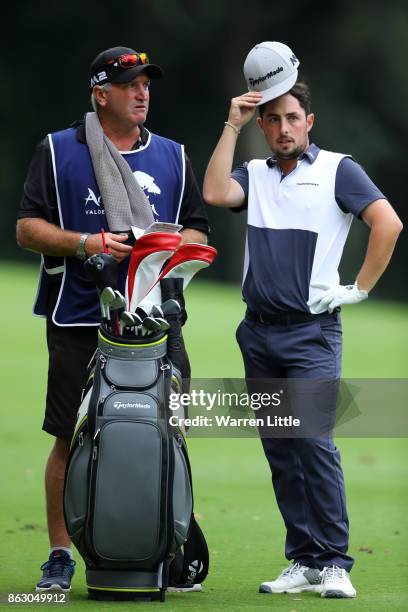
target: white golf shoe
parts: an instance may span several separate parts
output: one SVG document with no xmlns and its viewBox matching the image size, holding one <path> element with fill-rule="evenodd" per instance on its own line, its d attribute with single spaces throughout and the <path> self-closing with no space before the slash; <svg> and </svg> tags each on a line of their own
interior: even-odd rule
<svg viewBox="0 0 408 612">
<path fill-rule="evenodd" d="M 259 588 L 259 593 L 300 593 L 306 591 L 321 593 L 321 572 L 317 569 L 310 568 L 298 563 L 294 563 L 284 570 L 277 579 L 271 582 L 263 582 Z"/>
<path fill-rule="evenodd" d="M 321 591 L 321 597 L 328 598 L 355 598 L 357 593 L 351 582 L 347 571 L 337 566 L 328 566 L 323 569 L 321 573 L 322 586 Z"/>
<path fill-rule="evenodd" d="M 198 584 L 171 586 L 167 587 L 167 592 L 174 592 L 172 593 L 181 592 L 200 592 L 203 590 L 201 584 L 197 583 Z"/>
</svg>

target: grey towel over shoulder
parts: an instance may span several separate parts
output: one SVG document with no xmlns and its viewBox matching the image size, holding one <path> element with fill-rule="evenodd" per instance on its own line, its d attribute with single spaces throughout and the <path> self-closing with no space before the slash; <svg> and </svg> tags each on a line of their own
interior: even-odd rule
<svg viewBox="0 0 408 612">
<path fill-rule="evenodd" d="M 110 231 L 114 232 L 129 231 L 131 225 L 144 229 L 154 222 L 152 209 L 146 196 L 137 181 L 129 165 L 112 142 L 103 132 L 97 113 L 91 112 L 86 114 L 85 120 L 86 138 L 94 169 L 98 186 L 100 191 Z"/>
</svg>

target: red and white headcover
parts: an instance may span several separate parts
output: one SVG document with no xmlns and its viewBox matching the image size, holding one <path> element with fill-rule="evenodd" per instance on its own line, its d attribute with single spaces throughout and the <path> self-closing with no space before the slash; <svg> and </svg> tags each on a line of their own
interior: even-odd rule
<svg viewBox="0 0 408 612">
<path fill-rule="evenodd" d="M 133 312 L 156 282 L 159 276 L 165 262 L 173 255 L 180 243 L 182 238 L 179 233 L 154 232 L 142 235 L 134 244 L 130 259 L 126 284 L 126 300 L 128 310 Z"/>
<path fill-rule="evenodd" d="M 161 298 L 160 280 L 167 278 L 183 278 L 183 289 L 185 289 L 195 274 L 200 270 L 209 266 L 214 260 L 217 254 L 217 250 L 211 246 L 195 243 L 186 243 L 181 246 L 172 256 L 167 262 L 156 282 L 139 305 L 149 313 L 154 304 L 161 304 Z"/>
</svg>

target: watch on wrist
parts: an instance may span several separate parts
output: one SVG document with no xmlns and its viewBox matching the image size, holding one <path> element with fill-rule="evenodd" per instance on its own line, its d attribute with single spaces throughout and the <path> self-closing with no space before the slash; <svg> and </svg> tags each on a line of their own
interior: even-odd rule
<svg viewBox="0 0 408 612">
<path fill-rule="evenodd" d="M 84 261 L 87 257 L 87 255 L 85 249 L 85 244 L 87 239 L 90 234 L 88 233 L 83 233 L 80 238 L 78 247 L 76 253 L 76 257 L 81 260 Z"/>
</svg>

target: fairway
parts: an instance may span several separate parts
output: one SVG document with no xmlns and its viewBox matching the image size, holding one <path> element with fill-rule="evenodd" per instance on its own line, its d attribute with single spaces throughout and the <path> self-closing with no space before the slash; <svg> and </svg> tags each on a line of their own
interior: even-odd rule
<svg viewBox="0 0 408 612">
<path fill-rule="evenodd" d="M 169 611 L 256 611 L 266 609 L 290 612 L 307 612 L 317 610 L 406 611 L 408 607 L 408 545 L 407 510 L 408 444 L 406 439 L 338 439 L 346 481 L 351 532 L 350 552 L 357 560 L 351 577 L 359 595 L 354 601 L 324 600 L 314 594 L 286 595 L 259 595 L 259 582 L 273 579 L 288 564 L 283 555 L 284 528 L 274 500 L 268 467 L 258 439 L 194 439 L 189 443 L 193 474 L 196 515 L 206 535 L 210 551 L 210 572 L 202 593 L 169 594 L 162 609 Z M 36 288 L 37 268 L 1 264 L 0 268 L 1 288 L 7 299 L 3 301 L 3 347 L 1 365 L 3 394 L 2 425 L 0 435 L 0 460 L 3 467 L 0 500 L 0 592 L 31 592 L 40 575 L 39 566 L 47 559 L 48 543 L 45 521 L 43 470 L 52 442 L 51 437 L 41 431 L 47 363 L 43 320 L 32 317 L 31 308 Z M 195 378 L 238 378 L 243 376 L 242 360 L 233 335 L 244 311 L 239 287 L 209 283 L 202 273 L 186 290 L 186 300 L 189 317 L 184 331 Z M 408 378 L 408 307 L 401 304 L 369 301 L 343 309 L 344 343 L 343 376 L 349 378 Z M 76 552 L 77 568 L 69 608 L 76 610 L 153 610 L 162 603 L 100 603 L 87 600 L 83 563 Z M 11 610 L 17 606 L 2 606 Z"/>
</svg>

